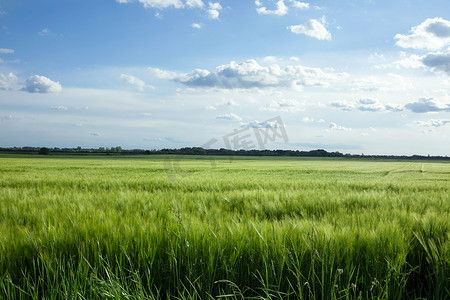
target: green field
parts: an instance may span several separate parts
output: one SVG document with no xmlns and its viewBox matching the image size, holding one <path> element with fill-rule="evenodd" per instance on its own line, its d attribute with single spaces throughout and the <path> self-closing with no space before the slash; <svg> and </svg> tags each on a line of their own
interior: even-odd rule
<svg viewBox="0 0 450 300">
<path fill-rule="evenodd" d="M 216 297 L 238 299 L 443 299 L 450 298 L 450 163 L 427 161 L 395 161 L 336 159 L 279 158 L 217 157 L 212 161 L 207 157 L 166 157 L 162 156 L 90 157 L 1 155 L 0 160 L 0 299 L 169 299 L 210 299 Z"/>
</svg>

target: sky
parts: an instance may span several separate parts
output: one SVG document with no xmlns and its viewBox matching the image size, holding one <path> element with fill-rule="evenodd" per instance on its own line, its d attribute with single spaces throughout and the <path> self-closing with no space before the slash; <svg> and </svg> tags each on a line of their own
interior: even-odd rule
<svg viewBox="0 0 450 300">
<path fill-rule="evenodd" d="M 245 149 L 281 149 L 304 150 L 321 149 L 355 154 L 418 155 L 450 155 L 450 2 L 446 0 L 389 0 L 298 1 L 294 0 L 95 0 L 36 0 L 30 1 L 0 0 L 0 147 L 27 146 L 99 148 L 120 146 L 126 149 L 153 149 L 191 147 Z"/>
</svg>

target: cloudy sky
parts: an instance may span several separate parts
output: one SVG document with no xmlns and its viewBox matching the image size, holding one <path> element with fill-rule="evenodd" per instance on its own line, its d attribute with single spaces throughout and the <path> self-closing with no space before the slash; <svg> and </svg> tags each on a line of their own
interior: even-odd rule
<svg viewBox="0 0 450 300">
<path fill-rule="evenodd" d="M 275 134 L 264 142 L 264 148 L 309 150 L 320 148 L 344 153 L 450 155 L 450 2 L 446 0 L 355 1 L 235 0 L 39 0 L 29 1 L 1 0 L 0 5 L 0 146 L 95 147 L 112 147 L 156 149 L 206 145 L 214 149 L 227 146 L 224 137 L 240 134 L 240 138 L 254 139 L 257 131 Z M 254 142 L 230 144 L 234 148 L 260 148 L 262 143 Z"/>
</svg>

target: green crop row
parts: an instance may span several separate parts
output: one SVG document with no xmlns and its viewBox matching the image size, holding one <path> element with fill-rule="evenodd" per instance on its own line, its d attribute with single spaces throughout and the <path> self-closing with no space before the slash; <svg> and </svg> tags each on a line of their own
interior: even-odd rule
<svg viewBox="0 0 450 300">
<path fill-rule="evenodd" d="M 141 157 L 19 157 L 5 155 L 0 158 L 0 298 L 15 299 L 214 299 L 446 299 L 450 294 L 450 164 L 444 162 L 351 160 L 342 159 L 190 157 L 151 156 Z"/>
</svg>

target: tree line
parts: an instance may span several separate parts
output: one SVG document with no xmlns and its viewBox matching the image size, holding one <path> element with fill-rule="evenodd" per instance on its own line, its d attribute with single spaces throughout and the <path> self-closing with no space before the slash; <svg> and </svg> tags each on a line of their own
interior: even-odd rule
<svg viewBox="0 0 450 300">
<path fill-rule="evenodd" d="M 446 156 L 414 155 L 409 156 L 403 155 L 375 155 L 353 154 L 345 154 L 338 152 L 329 152 L 323 149 L 312 150 L 308 151 L 276 149 L 278 150 L 259 150 L 255 149 L 249 150 L 235 150 L 222 148 L 220 149 L 207 149 L 200 147 L 188 147 L 173 149 L 163 148 L 165 149 L 154 149 L 150 150 L 142 149 L 124 149 L 120 146 L 112 147 L 86 148 L 79 147 L 73 148 L 66 148 L 30 147 L 10 147 L 0 148 L 0 152 L 7 153 L 35 153 L 43 155 L 56 154 L 74 154 L 85 155 L 89 154 L 118 155 L 200 155 L 223 156 L 278 156 L 301 157 L 336 157 L 359 158 L 403 159 L 420 159 L 449 160 L 450 158 Z"/>
</svg>

